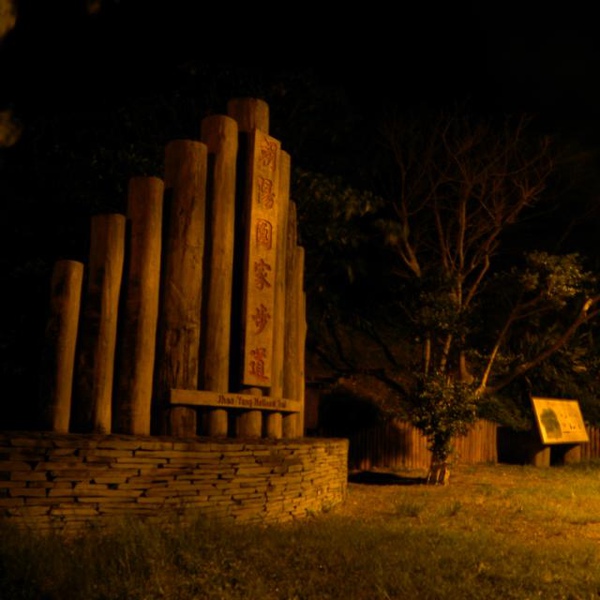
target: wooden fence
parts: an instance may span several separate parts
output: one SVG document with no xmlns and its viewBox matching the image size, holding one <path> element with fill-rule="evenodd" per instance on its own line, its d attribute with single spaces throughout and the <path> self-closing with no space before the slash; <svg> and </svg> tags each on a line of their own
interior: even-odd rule
<svg viewBox="0 0 600 600">
<path fill-rule="evenodd" d="M 427 448 L 427 441 L 421 432 L 409 423 L 398 420 L 393 420 L 384 424 L 358 431 L 349 436 L 349 469 L 354 470 L 367 470 L 375 468 L 426 469 L 430 466 L 431 454 Z M 534 456 L 531 452 L 532 441 L 535 445 L 535 434 L 523 433 L 506 436 L 504 430 L 495 423 L 480 419 L 466 436 L 455 440 L 455 452 L 451 461 L 464 464 L 513 462 L 526 464 L 533 461 Z M 577 460 L 586 461 L 600 459 L 600 427 L 587 427 L 589 442 L 578 445 Z M 552 462 L 560 462 L 564 457 L 565 445 L 557 445 L 553 450 L 556 457 Z"/>
<path fill-rule="evenodd" d="M 596 460 L 600 458 L 600 427 L 593 427 L 587 426 L 587 431 L 589 439 L 588 443 L 581 444 L 581 457 L 582 461 Z"/>
</svg>

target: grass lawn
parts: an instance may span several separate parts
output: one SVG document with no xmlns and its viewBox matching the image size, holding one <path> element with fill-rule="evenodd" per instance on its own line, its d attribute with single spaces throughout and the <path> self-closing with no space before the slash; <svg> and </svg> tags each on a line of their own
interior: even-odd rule
<svg viewBox="0 0 600 600">
<path fill-rule="evenodd" d="M 108 534 L 93 532 L 71 541 L 25 534 L 2 523 L 0 551 L 0 599 L 88 600 L 215 599 L 273 600 L 484 599 L 600 599 L 600 463 L 546 468 L 508 465 L 455 466 L 448 486 L 423 486 L 421 472 L 387 472 L 351 473 L 347 500 L 327 511 L 287 525 L 265 527 L 198 522 L 191 526 L 162 529 L 139 522 L 121 522 Z"/>
</svg>

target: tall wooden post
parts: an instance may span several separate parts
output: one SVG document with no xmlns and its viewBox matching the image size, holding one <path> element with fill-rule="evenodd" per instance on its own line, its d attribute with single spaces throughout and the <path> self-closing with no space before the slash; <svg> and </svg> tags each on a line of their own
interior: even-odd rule
<svg viewBox="0 0 600 600">
<path fill-rule="evenodd" d="M 273 323 L 273 346 L 271 372 L 271 385 L 270 396 L 283 398 L 284 343 L 286 315 L 285 310 L 286 268 L 287 228 L 291 171 L 291 158 L 287 152 L 282 151 L 280 155 L 280 167 L 279 190 L 278 194 L 279 210 L 277 222 L 277 262 L 275 280 L 275 293 Z M 270 412 L 266 417 L 266 436 L 272 438 L 281 438 L 283 434 L 282 413 L 276 412 Z"/>
<path fill-rule="evenodd" d="M 262 437 L 262 414 L 260 410 L 243 410 L 237 422 L 237 433 L 239 437 L 248 438 L 258 438 Z M 247 388 L 245 393 L 255 396 L 261 396 L 263 391 L 259 388 Z"/>
<path fill-rule="evenodd" d="M 298 379 L 296 372 L 299 361 L 298 350 L 299 346 L 298 313 L 296 277 L 297 271 L 296 267 L 297 253 L 297 225 L 296 206 L 294 202 L 290 201 L 288 209 L 288 217 L 286 237 L 286 257 L 285 322 L 284 345 L 283 392 L 284 398 L 297 399 L 299 394 Z M 296 412 L 283 416 L 283 436 L 287 438 L 297 437 L 299 430 L 299 416 Z"/>
<path fill-rule="evenodd" d="M 204 310 L 202 344 L 202 363 L 200 385 L 202 389 L 228 393 L 230 384 L 230 345 L 232 310 L 232 296 L 234 256 L 236 186 L 236 171 L 238 147 L 238 129 L 236 120 L 226 116 L 215 115 L 204 118 L 201 125 L 201 140 L 207 145 L 209 166 L 207 209 L 207 226 L 210 230 L 207 236 L 206 255 L 207 271 L 204 276 L 206 291 L 204 295 Z M 209 409 L 207 413 L 207 427 L 209 436 L 224 437 L 228 435 L 228 417 L 226 409 Z"/>
<path fill-rule="evenodd" d="M 237 252 L 238 270 L 243 272 L 244 281 L 243 288 L 238 289 L 239 293 L 245 296 L 247 288 L 248 264 L 253 259 L 249 255 L 250 230 L 252 226 L 250 213 L 253 195 L 257 192 L 255 176 L 256 158 L 256 132 L 261 132 L 268 137 L 269 125 L 269 108 L 266 102 L 253 98 L 237 98 L 229 101 L 227 105 L 227 114 L 237 121 L 239 134 L 238 167 L 237 179 L 239 184 L 237 210 L 239 218 L 237 230 L 246 240 L 244 248 Z M 237 376 L 242 387 L 259 388 L 270 387 L 270 382 L 259 381 L 245 382 L 247 331 L 245 331 L 247 323 L 248 303 L 245 299 L 239 307 L 241 312 L 234 316 L 239 332 L 237 339 L 241 347 L 242 353 L 236 357 L 235 367 L 241 371 Z M 257 410 L 243 411 L 237 425 L 238 435 L 242 437 L 254 437 L 258 429 L 262 427 L 262 412 Z M 261 360 L 261 356 L 257 356 L 257 362 Z M 262 348 L 256 351 L 261 352 Z"/>
<path fill-rule="evenodd" d="M 250 135 L 250 162 L 248 174 L 246 206 L 245 211 L 248 221 L 245 244 L 243 345 L 244 357 L 242 375 L 242 385 L 270 389 L 272 382 L 272 374 L 277 256 L 278 196 L 278 184 L 280 148 L 279 142 L 257 130 Z M 250 411 L 257 414 L 256 418 L 262 419 L 262 413 L 258 411 Z"/>
<path fill-rule="evenodd" d="M 249 133 L 255 129 L 267 134 L 269 133 L 269 123 L 270 117 L 268 104 L 264 101 L 259 99 L 246 97 L 244 98 L 237 98 L 229 100 L 227 104 L 227 114 L 238 122 L 238 128 L 240 133 Z"/>
<path fill-rule="evenodd" d="M 284 392 L 287 397 L 297 400 L 301 403 L 301 411 L 293 416 L 287 424 L 290 428 L 285 430 L 289 437 L 302 437 L 304 430 L 304 350 L 306 330 L 305 317 L 305 301 L 303 287 L 304 259 L 304 247 L 296 246 L 294 252 L 294 258 L 288 286 L 289 294 L 286 309 L 288 316 L 286 324 L 286 358 L 288 362 L 286 365 L 284 383 Z"/>
<path fill-rule="evenodd" d="M 129 227 L 128 272 L 125 287 L 120 343 L 116 393 L 116 407 L 115 424 L 120 433 L 149 436 L 151 427 L 151 405 L 158 311 L 161 252 L 162 216 L 164 185 L 161 179 L 154 177 L 134 177 L 129 182 L 127 215 Z"/>
<path fill-rule="evenodd" d="M 202 290 L 206 199 L 207 161 L 207 148 L 204 143 L 186 140 L 176 140 L 168 143 L 165 150 L 165 188 L 170 194 L 170 208 L 165 207 L 168 215 L 164 245 L 164 259 L 157 353 L 156 384 L 155 389 L 163 432 L 180 437 L 196 436 L 196 414 L 195 409 L 181 406 L 167 409 L 170 388 L 197 389 L 198 385 Z"/>
<path fill-rule="evenodd" d="M 85 432 L 110 433 L 112 425 L 112 395 L 117 328 L 119 301 L 124 259 L 126 217 L 120 214 L 103 214 L 92 217 L 88 285 L 84 304 L 81 328 L 81 341 L 77 359 L 76 404 L 76 423 L 78 428 Z"/>
<path fill-rule="evenodd" d="M 297 252 L 296 263 L 296 284 L 298 308 L 297 322 L 298 330 L 298 359 L 295 371 L 297 379 L 297 395 L 296 399 L 300 402 L 301 409 L 298 415 L 298 419 L 296 435 L 303 438 L 305 429 L 305 353 L 307 329 L 306 312 L 306 294 L 304 290 L 304 278 L 305 252 L 303 247 L 298 246 L 296 252 Z"/>
<path fill-rule="evenodd" d="M 51 279 L 50 302 L 50 310 L 46 330 L 42 369 L 43 395 L 43 406 L 47 407 L 46 425 L 53 431 L 61 433 L 69 433 L 73 385 L 73 379 L 76 343 L 80 312 L 81 295 L 84 269 L 83 263 L 69 260 L 60 260 L 54 266 Z"/>
</svg>

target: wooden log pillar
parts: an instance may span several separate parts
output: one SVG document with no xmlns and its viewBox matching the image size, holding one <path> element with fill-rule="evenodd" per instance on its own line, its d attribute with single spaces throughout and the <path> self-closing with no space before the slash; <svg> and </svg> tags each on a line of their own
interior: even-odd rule
<svg viewBox="0 0 600 600">
<path fill-rule="evenodd" d="M 79 321 L 84 267 L 83 263 L 69 260 L 62 260 L 55 263 L 52 274 L 50 288 L 50 309 L 45 334 L 41 381 L 42 381 L 42 405 L 46 411 L 45 420 L 46 425 L 52 432 L 69 433 L 72 399 L 76 343 Z"/>
<path fill-rule="evenodd" d="M 201 141 L 207 145 L 209 166 L 207 208 L 207 226 L 210 232 L 207 236 L 206 253 L 207 272 L 203 275 L 205 283 L 202 347 L 203 359 L 200 382 L 202 389 L 220 392 L 228 392 L 230 388 L 230 347 L 234 258 L 236 183 L 236 176 L 238 145 L 238 123 L 232 118 L 220 115 L 205 117 L 201 124 Z M 215 408 L 207 411 L 206 428 L 210 437 L 226 437 L 228 433 L 228 410 Z"/>
<path fill-rule="evenodd" d="M 262 412 L 259 410 L 242 410 L 237 422 L 237 436 L 243 438 L 262 438 Z M 248 388 L 244 393 L 254 396 L 263 396 L 261 388 Z"/>
<path fill-rule="evenodd" d="M 169 408 L 169 389 L 197 389 L 198 385 L 205 223 L 207 170 L 207 148 L 204 143 L 186 140 L 176 140 L 168 143 L 165 149 L 165 214 L 167 221 L 165 231 L 160 308 L 155 393 L 162 433 L 180 437 L 196 436 L 197 431 L 196 409 L 182 406 Z"/>
<path fill-rule="evenodd" d="M 262 100 L 253 98 L 238 98 L 227 101 L 227 114 L 237 122 L 239 143 L 238 154 L 236 217 L 237 222 L 236 231 L 240 240 L 249 237 L 249 198 L 252 194 L 251 184 L 252 160 L 250 153 L 250 135 L 255 131 L 260 131 L 268 135 L 269 129 L 269 105 Z M 241 346 L 236 351 L 234 366 L 236 382 L 242 389 L 242 383 L 244 367 L 244 349 L 245 307 L 238 303 L 236 307 L 240 313 L 233 316 L 236 329 L 233 338 L 235 344 Z M 254 437 L 260 423 L 262 427 L 262 411 L 244 411 L 238 419 L 236 427 L 237 435 Z M 238 246 L 236 254 L 236 272 L 241 280 L 247 276 L 244 265 L 247 258 L 247 248 Z M 239 296 L 243 295 L 243 285 L 238 285 L 237 289 Z"/>
<path fill-rule="evenodd" d="M 238 125 L 239 132 L 244 133 L 248 133 L 256 129 L 267 134 L 269 133 L 270 117 L 268 104 L 263 100 L 254 98 L 245 97 L 241 98 L 235 98 L 228 101 L 227 106 L 227 114 L 231 117 L 235 119 Z"/>
<path fill-rule="evenodd" d="M 283 375 L 283 394 L 285 398 L 297 399 L 299 394 L 296 370 L 299 361 L 298 352 L 299 343 L 298 312 L 296 281 L 297 216 L 295 203 L 290 201 L 288 208 L 288 213 L 286 239 L 286 273 L 285 306 L 284 356 Z M 296 412 L 283 416 L 283 438 L 293 438 L 299 436 L 299 416 Z"/>
<path fill-rule="evenodd" d="M 296 346 L 296 351 L 295 353 L 296 361 L 290 377 L 294 379 L 295 399 L 301 402 L 301 411 L 297 414 L 296 433 L 296 437 L 302 437 L 304 434 L 304 413 L 305 371 L 304 367 L 306 328 L 304 282 L 304 261 L 305 253 L 303 247 L 297 246 L 295 250 L 295 256 L 293 276 L 291 285 L 292 289 L 292 294 L 291 298 L 292 326 L 296 331 L 294 335 Z"/>
<path fill-rule="evenodd" d="M 287 240 L 287 227 L 291 173 L 291 159 L 289 153 L 282 151 L 280 155 L 280 172 L 278 197 L 279 209 L 276 232 L 277 256 L 273 324 L 273 346 L 271 370 L 271 383 L 270 396 L 283 398 L 284 343 L 285 333 L 285 319 L 286 260 Z M 277 439 L 283 437 L 283 414 L 278 412 L 271 412 L 266 417 L 266 437 Z"/>
<path fill-rule="evenodd" d="M 305 396 L 306 390 L 305 381 L 306 377 L 305 366 L 305 355 L 307 332 L 306 303 L 306 294 L 304 290 L 304 276 L 305 252 L 303 247 L 298 247 L 300 254 L 297 259 L 298 269 L 297 276 L 299 312 L 298 319 L 299 334 L 298 339 L 298 362 L 297 366 L 298 388 L 298 395 L 297 399 L 301 404 L 301 409 L 298 415 L 298 429 L 297 434 L 302 438 L 305 434 Z"/>
<path fill-rule="evenodd" d="M 121 335 L 120 340 L 114 421 L 118 432 L 135 435 L 149 435 L 151 428 L 151 406 L 158 312 L 161 253 L 162 221 L 164 186 L 163 181 L 156 177 L 136 177 L 129 180 L 127 213 L 129 232 L 129 245 L 127 255 L 127 277 L 125 281 Z"/>
<path fill-rule="evenodd" d="M 283 414 L 280 412 L 273 412 L 267 414 L 265 418 L 265 437 L 273 439 L 279 439 L 283 437 Z"/>
<path fill-rule="evenodd" d="M 121 214 L 103 214 L 92 217 L 90 252 L 87 293 L 85 298 L 81 326 L 81 341 L 77 355 L 76 407 L 75 420 L 78 429 L 84 432 L 110 433 L 112 428 L 112 395 L 119 302 L 124 260 L 126 217 Z"/>
</svg>

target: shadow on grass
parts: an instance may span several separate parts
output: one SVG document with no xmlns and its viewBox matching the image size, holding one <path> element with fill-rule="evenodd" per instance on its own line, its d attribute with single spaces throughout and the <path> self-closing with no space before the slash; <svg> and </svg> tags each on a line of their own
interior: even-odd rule
<svg viewBox="0 0 600 600">
<path fill-rule="evenodd" d="M 403 486 L 408 485 L 420 485 L 426 483 L 426 477 L 412 477 L 404 476 L 392 473 L 368 471 L 360 471 L 356 472 L 350 473 L 347 480 L 352 483 L 371 485 L 399 485 Z"/>
</svg>

